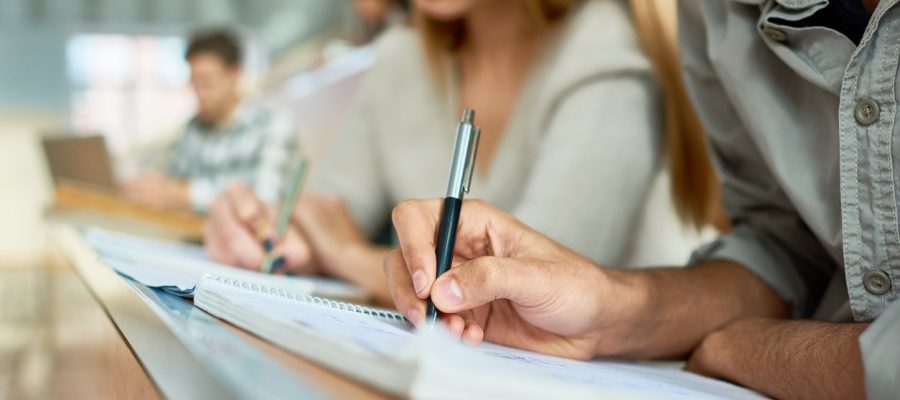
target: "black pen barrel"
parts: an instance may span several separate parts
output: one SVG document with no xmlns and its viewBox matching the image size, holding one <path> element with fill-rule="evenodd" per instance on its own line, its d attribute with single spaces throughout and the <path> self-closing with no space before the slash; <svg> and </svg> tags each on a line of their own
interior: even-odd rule
<svg viewBox="0 0 900 400">
<path fill-rule="evenodd" d="M 440 277 L 444 273 L 450 270 L 452 263 L 458 225 L 462 204 L 462 200 L 454 197 L 447 197 L 444 201 L 436 241 L 436 277 Z M 439 313 L 429 297 L 427 303 L 426 316 L 428 323 L 435 323 Z"/>
</svg>

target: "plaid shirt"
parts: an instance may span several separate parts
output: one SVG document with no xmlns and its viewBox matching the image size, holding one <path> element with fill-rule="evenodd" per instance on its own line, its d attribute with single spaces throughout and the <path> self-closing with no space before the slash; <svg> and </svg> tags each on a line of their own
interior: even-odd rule
<svg viewBox="0 0 900 400">
<path fill-rule="evenodd" d="M 284 181 L 296 143 L 294 128 L 289 119 L 271 110 L 241 105 L 236 109 L 231 121 L 223 127 L 211 127 L 194 119 L 187 124 L 181 136 L 174 146 L 168 166 L 169 176 L 189 181 L 189 194 L 192 205 L 197 211 L 205 212 L 213 200 L 233 182 L 243 182 L 249 185 L 261 199 L 270 204 L 279 201 L 282 194 Z"/>
</svg>

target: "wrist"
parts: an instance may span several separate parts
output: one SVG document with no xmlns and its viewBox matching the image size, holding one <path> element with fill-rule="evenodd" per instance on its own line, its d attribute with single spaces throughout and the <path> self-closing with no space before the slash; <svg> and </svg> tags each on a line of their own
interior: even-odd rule
<svg viewBox="0 0 900 400">
<path fill-rule="evenodd" d="M 617 307 L 619 315 L 613 322 L 621 325 L 607 324 L 606 328 L 618 333 L 623 341 L 619 351 L 609 354 L 634 358 L 680 358 L 689 354 L 710 333 L 720 329 L 736 319 L 754 316 L 779 316 L 784 304 L 764 283 L 740 266 L 728 263 L 712 262 L 686 268 L 658 268 L 642 270 L 607 270 L 614 284 L 605 285 L 608 301 L 602 305 L 606 308 Z"/>
<path fill-rule="evenodd" d="M 328 275 L 344 279 L 352 277 L 355 271 L 368 257 L 372 250 L 370 244 L 360 241 L 352 240 L 338 243 L 334 243 L 330 246 L 320 248 L 319 258 L 323 271 Z"/>
<path fill-rule="evenodd" d="M 382 266 L 383 261 L 390 249 L 374 246 L 367 243 L 347 243 L 341 252 L 340 260 L 336 260 L 327 268 L 323 267 L 324 273 L 354 284 L 363 289 L 371 295 L 376 304 L 390 307 L 394 305 L 387 285 Z"/>
<path fill-rule="evenodd" d="M 643 358 L 649 336 L 648 331 L 652 331 L 655 305 L 655 292 L 652 287 L 652 281 L 645 279 L 645 274 L 609 268 L 597 268 L 599 275 L 598 290 L 594 290 L 598 298 L 597 312 L 594 329 L 597 334 L 596 347 L 596 356 L 613 356 L 631 358 Z"/>
</svg>

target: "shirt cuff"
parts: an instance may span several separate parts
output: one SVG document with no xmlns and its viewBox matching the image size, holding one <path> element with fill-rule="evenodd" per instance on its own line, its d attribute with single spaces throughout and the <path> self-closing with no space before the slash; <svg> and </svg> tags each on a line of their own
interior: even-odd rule
<svg viewBox="0 0 900 400">
<path fill-rule="evenodd" d="M 803 317 L 812 313 L 815 305 L 810 303 L 806 288 L 791 259 L 777 243 L 751 228 L 743 226 L 735 226 L 732 231 L 713 242 L 700 248 L 693 253 L 690 260 L 691 266 L 706 261 L 730 261 L 738 264 L 750 271 L 769 285 L 781 299 L 788 303 L 795 317 Z"/>
<path fill-rule="evenodd" d="M 189 194 L 189 198 L 192 206 L 195 211 L 201 213 L 206 213 L 209 206 L 220 193 L 220 189 L 208 181 L 195 180 L 190 181 L 188 190 Z"/>
<path fill-rule="evenodd" d="M 871 399 L 895 399 L 900 388 L 900 383 L 897 379 L 900 374 L 900 335 L 896 334 L 900 331 L 900 301 L 895 301 L 887 307 L 883 313 L 864 331 L 859 340 L 865 376 L 867 397 Z"/>
</svg>

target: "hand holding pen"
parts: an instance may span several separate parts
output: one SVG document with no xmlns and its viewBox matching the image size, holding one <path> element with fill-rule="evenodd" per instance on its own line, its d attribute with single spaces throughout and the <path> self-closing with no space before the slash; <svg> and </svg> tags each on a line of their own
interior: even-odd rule
<svg viewBox="0 0 900 400">
<path fill-rule="evenodd" d="M 274 236 L 264 238 L 263 243 L 263 247 L 266 253 L 264 258 L 260 265 L 260 272 L 268 274 L 273 272 L 273 270 L 283 267 L 285 263 L 285 258 L 274 255 L 273 251 L 275 243 L 279 243 L 285 236 L 288 230 L 305 178 L 308 172 L 308 162 L 304 159 L 299 162 L 299 164 L 290 178 L 288 190 L 282 203 L 275 224 Z"/>
<path fill-rule="evenodd" d="M 250 187 L 244 184 L 237 183 L 230 186 L 220 197 L 215 200 L 210 208 L 204 228 L 204 246 L 207 253 L 214 261 L 252 270 L 260 270 L 267 253 L 273 255 L 271 263 L 275 266 L 283 263 L 285 269 L 296 273 L 309 274 L 319 273 L 313 264 L 313 250 L 299 231 L 289 223 L 279 241 L 276 232 L 276 211 L 257 197 Z"/>
<path fill-rule="evenodd" d="M 437 267 L 436 274 L 438 278 L 450 269 L 455 248 L 457 228 L 462 207 L 464 193 L 470 189 L 480 134 L 480 130 L 474 123 L 474 109 L 465 109 L 457 128 L 454 152 L 452 158 L 448 186 L 442 209 L 437 233 L 436 252 Z M 439 313 L 430 298 L 426 305 L 426 321 L 432 325 L 436 322 Z"/>
<path fill-rule="evenodd" d="M 461 201 L 470 185 L 479 132 L 472 122 L 474 114 L 467 111 L 459 125 L 446 199 L 408 200 L 397 205 L 391 216 L 401 247 L 385 256 L 383 267 L 396 309 L 419 328 L 433 327 L 439 315 L 449 334 L 472 346 L 486 340 L 499 344 L 576 359 L 590 359 L 598 352 L 611 354 L 618 350 L 618 345 L 628 341 L 630 332 L 618 330 L 619 323 L 635 314 L 641 298 L 628 284 L 618 280 L 619 271 L 600 268 L 591 261 L 544 236 L 510 215 L 485 202 L 476 200 Z M 451 261 L 459 263 L 451 270 Z"/>
</svg>

